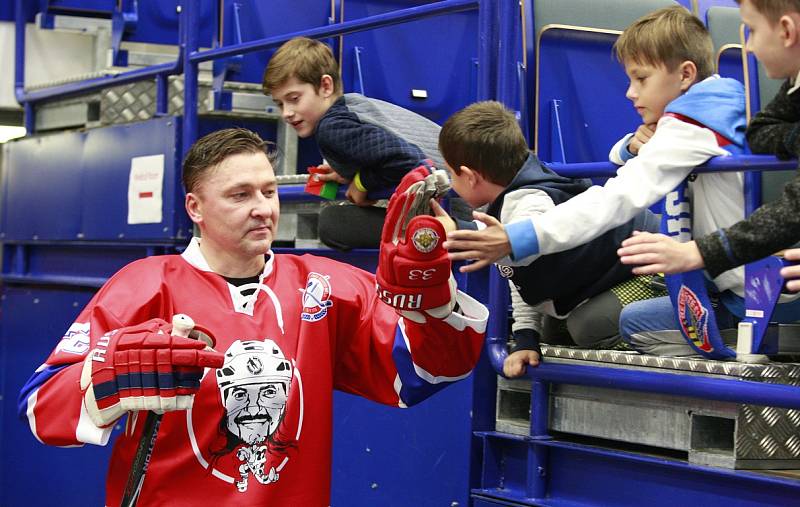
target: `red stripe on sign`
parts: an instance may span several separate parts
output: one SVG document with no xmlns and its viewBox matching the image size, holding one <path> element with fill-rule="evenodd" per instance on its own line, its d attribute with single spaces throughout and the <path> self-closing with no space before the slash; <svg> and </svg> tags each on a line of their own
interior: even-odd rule
<svg viewBox="0 0 800 507">
<path fill-rule="evenodd" d="M 153 192 L 140 192 L 139 194 L 139 198 L 152 198 L 153 196 Z"/>
</svg>

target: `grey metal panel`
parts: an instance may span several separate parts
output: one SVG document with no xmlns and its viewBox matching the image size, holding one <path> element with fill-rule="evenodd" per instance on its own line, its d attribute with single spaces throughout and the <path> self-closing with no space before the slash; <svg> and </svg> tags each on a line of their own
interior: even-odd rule
<svg viewBox="0 0 800 507">
<path fill-rule="evenodd" d="M 719 51 L 722 46 L 730 44 L 741 44 L 740 32 L 741 20 L 738 8 L 724 7 L 711 7 L 707 12 L 707 25 L 714 45 L 715 51 Z"/>
<path fill-rule="evenodd" d="M 800 468 L 800 411 L 705 400 L 687 397 L 633 392 L 587 386 L 551 385 L 550 430 L 671 449 L 687 451 L 690 463 L 745 469 L 773 469 Z M 587 364 L 612 368 L 650 370 L 656 368 L 665 373 L 715 377 L 726 376 L 756 381 L 800 386 L 800 363 L 753 364 L 686 358 L 674 358 L 642 355 L 634 352 L 580 349 L 543 345 L 543 354 L 550 363 Z M 529 434 L 530 381 L 525 380 L 512 381 L 500 378 L 498 382 L 497 430 L 520 435 Z"/>
<path fill-rule="evenodd" d="M 634 21 L 643 15 L 663 7 L 678 5 L 674 0 L 638 0 L 634 2 L 627 0 L 537 0 L 534 4 L 534 11 L 535 33 L 538 34 L 543 26 L 550 24 L 562 24 L 585 27 L 619 30 L 623 30 Z"/>
</svg>

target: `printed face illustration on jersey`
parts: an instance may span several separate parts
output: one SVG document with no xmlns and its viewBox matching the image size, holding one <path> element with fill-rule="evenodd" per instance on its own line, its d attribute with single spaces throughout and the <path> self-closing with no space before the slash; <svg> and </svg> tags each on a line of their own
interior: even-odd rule
<svg viewBox="0 0 800 507">
<path fill-rule="evenodd" d="M 199 464 L 210 471 L 211 476 L 228 483 L 242 493 L 247 493 L 250 489 L 278 482 L 285 467 L 290 466 L 291 454 L 301 439 L 303 423 L 303 387 L 300 370 L 291 358 L 287 358 L 278 344 L 270 339 L 258 340 L 237 340 L 231 343 L 225 353 L 225 361 L 222 367 L 213 372 L 216 391 L 212 400 L 204 397 L 196 399 L 193 407 L 187 411 L 187 427 L 194 452 Z M 209 427 L 209 412 L 218 409 L 221 416 Z"/>
<path fill-rule="evenodd" d="M 292 367 L 279 347 L 272 340 L 258 341 L 244 341 L 236 340 L 225 354 L 225 365 L 215 372 L 222 402 L 226 412 L 226 425 L 229 431 L 243 442 L 249 445 L 262 443 L 277 430 L 284 415 L 292 379 Z"/>
</svg>

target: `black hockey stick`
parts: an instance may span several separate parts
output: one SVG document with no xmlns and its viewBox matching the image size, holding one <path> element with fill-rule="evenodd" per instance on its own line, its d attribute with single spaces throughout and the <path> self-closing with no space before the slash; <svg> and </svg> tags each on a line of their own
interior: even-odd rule
<svg viewBox="0 0 800 507">
<path fill-rule="evenodd" d="M 134 507 L 137 503 L 153 451 L 161 421 L 162 415 L 149 411 L 143 426 L 142 437 L 138 445 L 122 498 L 121 507 Z M 192 319 L 182 314 L 177 314 L 172 318 L 173 330 L 173 335 L 187 337 L 194 326 Z"/>
<path fill-rule="evenodd" d="M 124 491 L 121 507 L 132 507 L 136 506 L 155 443 L 162 416 L 153 412 L 148 412 L 144 425 L 142 437 L 136 451 L 129 476 Z"/>
</svg>

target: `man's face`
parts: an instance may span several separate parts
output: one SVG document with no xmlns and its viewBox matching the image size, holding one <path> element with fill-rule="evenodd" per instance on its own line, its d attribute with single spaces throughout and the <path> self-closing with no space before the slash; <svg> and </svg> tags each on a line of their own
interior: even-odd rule
<svg viewBox="0 0 800 507">
<path fill-rule="evenodd" d="M 317 91 L 311 84 L 299 81 L 296 77 L 292 77 L 283 84 L 272 90 L 272 97 L 274 101 L 281 109 L 283 119 L 296 130 L 299 137 L 306 138 L 314 134 L 318 122 L 335 100 L 330 77 L 326 75 Z"/>
<path fill-rule="evenodd" d="M 746 45 L 747 51 L 752 52 L 763 66 L 768 77 L 775 79 L 793 78 L 797 71 L 792 69 L 798 64 L 793 62 L 785 47 L 780 22 L 772 22 L 754 7 L 749 0 L 743 0 L 740 5 L 740 12 L 743 23 L 748 26 L 750 31 Z"/>
<path fill-rule="evenodd" d="M 203 246 L 214 249 L 218 255 L 245 263 L 253 261 L 257 257 L 262 257 L 270 249 L 277 230 L 280 211 L 276 180 L 273 169 L 264 152 L 238 154 L 229 157 L 207 172 L 193 193 L 188 194 L 186 204 L 191 218 L 201 227 Z"/>
<path fill-rule="evenodd" d="M 632 101 L 637 112 L 642 118 L 644 124 L 653 124 L 658 122 L 668 104 L 681 95 L 684 90 L 682 83 L 680 66 L 673 71 L 669 71 L 664 65 L 655 66 L 648 64 L 632 62 L 625 62 L 625 71 L 631 81 L 625 96 Z"/>
<path fill-rule="evenodd" d="M 226 424 L 229 431 L 250 445 L 262 442 L 270 435 L 274 433 L 280 422 L 288 398 L 287 385 L 281 382 L 253 384 L 231 387 L 225 398 L 225 408 L 227 412 L 227 420 Z"/>
</svg>

